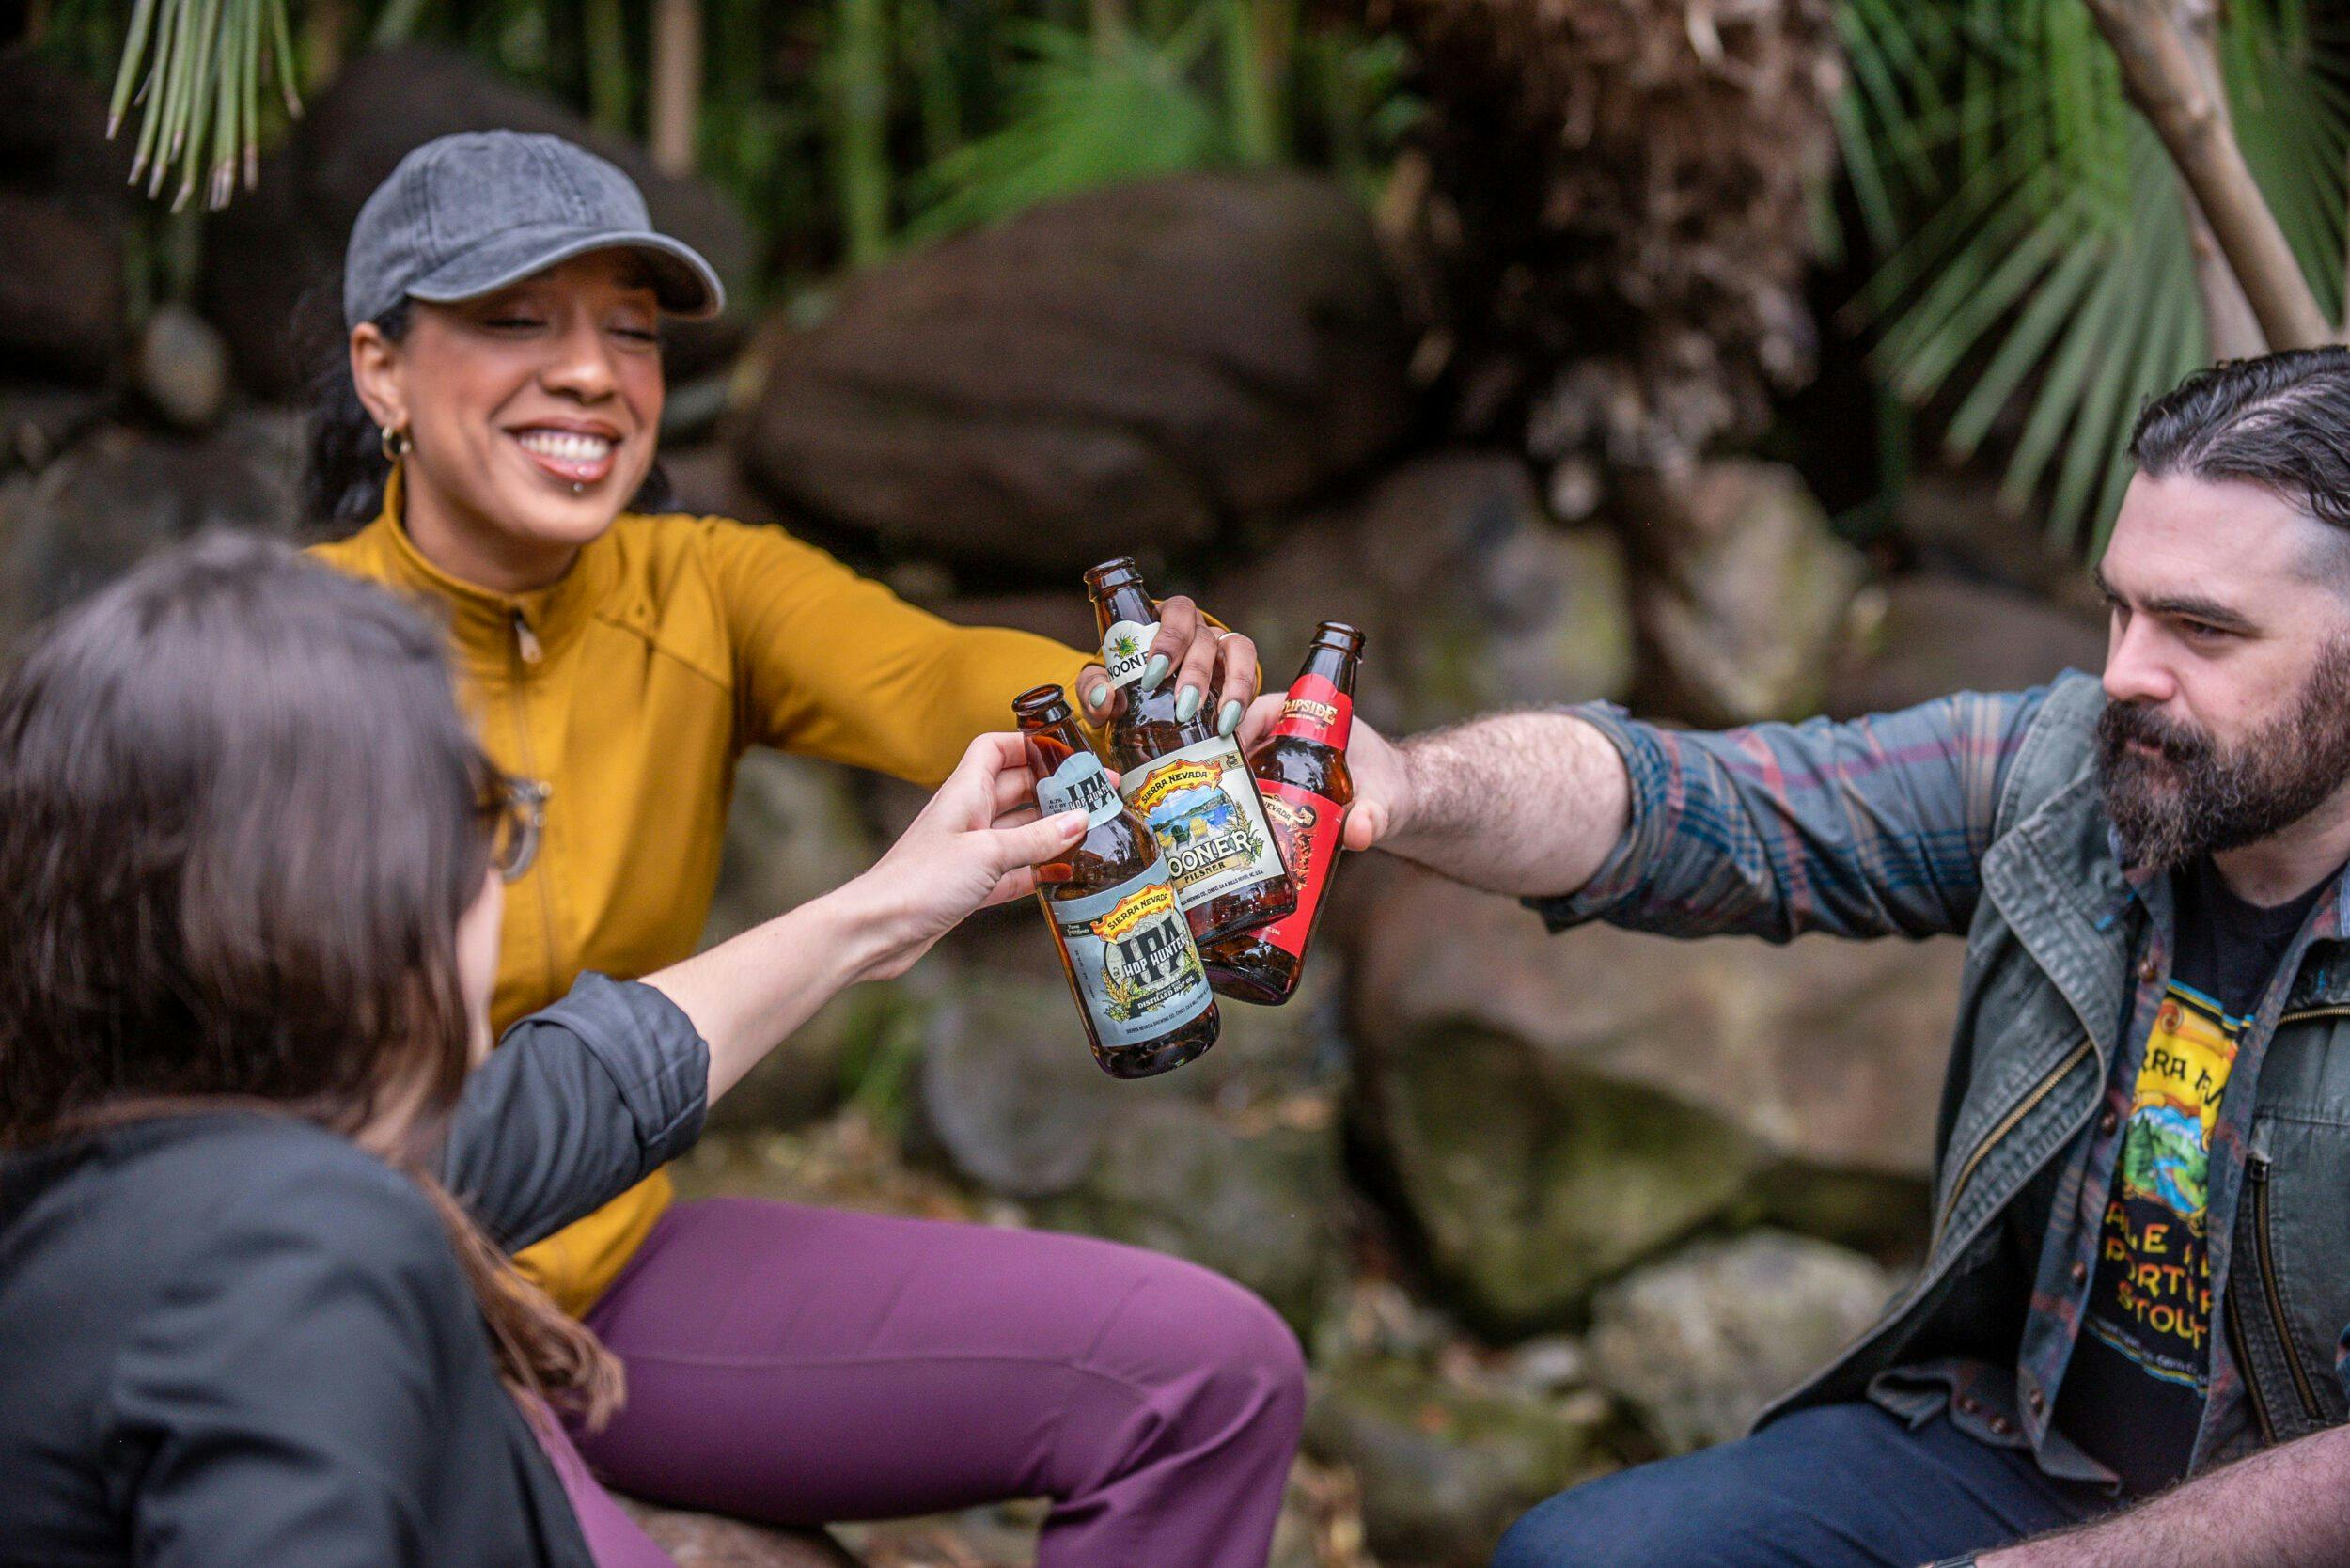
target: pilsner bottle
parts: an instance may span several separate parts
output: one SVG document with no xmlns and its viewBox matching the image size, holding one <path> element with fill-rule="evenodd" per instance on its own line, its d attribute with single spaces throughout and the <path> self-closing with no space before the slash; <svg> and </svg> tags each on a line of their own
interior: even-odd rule
<svg viewBox="0 0 2350 1568">
<path fill-rule="evenodd" d="M 1176 901 L 1165 857 L 1150 830 L 1124 806 L 1077 724 L 1064 692 L 1058 685 L 1043 685 L 1023 694 L 1013 701 L 1041 813 L 1047 816 L 1081 808 L 1089 811 L 1087 834 L 1062 857 L 1036 868 L 1037 888 L 1098 1064 L 1114 1078 L 1140 1078 L 1171 1070 L 1203 1054 L 1218 1038 L 1221 1021 L 1192 936 Z"/>
<path fill-rule="evenodd" d="M 1104 664 L 1111 685 L 1127 689 L 1127 701 L 1107 730 L 1105 760 L 1121 773 L 1120 794 L 1157 838 L 1192 933 L 1201 945 L 1279 917 L 1295 908 L 1296 892 L 1271 835 L 1258 787 L 1234 739 L 1218 735 L 1209 714 L 1212 702 L 1187 721 L 1176 717 L 1177 695 L 1169 684 L 1148 694 L 1136 689 L 1158 629 L 1155 606 L 1132 558 L 1119 557 L 1089 570 L 1087 578 L 1103 639 Z"/>
<path fill-rule="evenodd" d="M 1305 960 L 1342 845 L 1343 824 L 1355 793 L 1345 754 L 1351 729 L 1353 691 L 1363 640 L 1362 632 L 1342 622 L 1321 622 L 1270 737 L 1258 750 L 1252 765 L 1276 838 L 1298 890 L 1295 911 L 1263 927 L 1203 947 L 1202 955 L 1213 987 L 1221 994 L 1256 1003 L 1278 1005 L 1292 996 L 1302 975 Z"/>
</svg>

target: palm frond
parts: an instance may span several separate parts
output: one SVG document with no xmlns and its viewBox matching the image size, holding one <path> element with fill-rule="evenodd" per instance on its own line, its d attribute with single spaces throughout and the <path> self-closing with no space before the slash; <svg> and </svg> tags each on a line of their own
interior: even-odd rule
<svg viewBox="0 0 2350 1568">
<path fill-rule="evenodd" d="M 922 212 L 907 227 L 908 238 L 919 243 L 1006 216 L 1042 201 L 1103 185 L 1230 162 L 1236 153 L 1215 102 L 1194 81 L 1194 69 L 1218 35 L 1219 7 L 1204 4 L 1164 42 L 1152 42 L 1131 28 L 1104 41 L 1051 24 L 1031 24 L 1014 33 L 1024 57 L 1012 76 L 1012 112 L 1004 126 L 936 161 L 919 179 Z"/>
<path fill-rule="evenodd" d="M 1862 227 L 1884 259 L 1849 311 L 1882 333 L 1873 356 L 1888 386 L 1912 403 L 1956 398 L 1943 440 L 1954 456 L 1967 457 L 2013 421 L 2004 489 L 2014 498 L 2044 498 L 2051 535 L 2065 542 L 2101 542 L 2128 475 L 2123 447 L 2139 407 L 2208 358 L 2208 339 L 2176 173 L 2151 130 L 2125 102 L 2112 55 L 2079 0 L 1843 0 L 1841 18 L 1854 74 L 1838 123 Z M 2350 39 L 2315 31 L 2299 0 L 2241 0 L 2225 10 L 2220 54 L 2239 140 L 2323 306 L 2342 310 L 2345 167 L 2350 165 Z"/>
</svg>

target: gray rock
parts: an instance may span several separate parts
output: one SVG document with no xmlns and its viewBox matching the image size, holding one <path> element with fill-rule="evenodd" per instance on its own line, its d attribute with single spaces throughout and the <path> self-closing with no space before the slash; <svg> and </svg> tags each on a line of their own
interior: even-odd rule
<svg viewBox="0 0 2350 1568">
<path fill-rule="evenodd" d="M 860 1568 L 860 1560 L 823 1531 L 785 1530 L 715 1515 L 668 1509 L 615 1494 L 617 1501 L 680 1568 Z"/>
<path fill-rule="evenodd" d="M 1344 1269 L 1340 1225 L 1346 1207 L 1334 1095 L 1311 1021 L 1329 1012 L 1303 995 L 1280 1011 L 1224 1003 L 1225 1034 L 1203 1058 L 1166 1075 L 1130 1083 L 1110 1079 L 1094 1065 L 1064 981 L 1057 975 L 1031 978 L 999 966 L 932 975 L 942 994 L 927 1032 L 918 1089 L 924 1126 L 956 1173 L 995 1193 L 1025 1200 L 1039 1223 L 1167 1250 L 1217 1269 L 1260 1293 L 1304 1333 Z"/>
<path fill-rule="evenodd" d="M 1705 726 L 1807 716 L 1818 710 L 1834 655 L 1846 632 L 1848 612 L 1864 572 L 1858 555 L 1830 533 L 1825 513 L 1792 468 L 1747 460 L 1715 460 L 1685 479 L 1637 485 L 1627 512 L 1634 549 L 1634 607 L 1642 652 L 1640 706 Z"/>
<path fill-rule="evenodd" d="M 1826 696 L 1823 711 L 1841 718 L 1909 706 L 1960 691 L 2011 691 L 2046 682 L 2067 667 L 2093 672 L 2102 668 L 2107 638 L 2101 619 L 2076 606 L 2007 588 L 1930 573 L 1898 578 L 1884 586 L 1884 611 L 1864 641 L 1845 650 Z"/>
<path fill-rule="evenodd" d="M 782 339 L 742 445 L 747 471 L 783 503 L 870 534 L 897 551 L 1064 575 L 1115 553 L 1197 547 L 1215 538 L 1226 520 L 1285 512 L 1388 447 L 1411 416 L 1407 334 L 1366 214 L 1339 186 L 1298 174 L 1189 175 L 1121 185 L 1057 201 L 866 274 L 848 290 L 827 321 Z"/>
<path fill-rule="evenodd" d="M 1408 1362 L 1345 1363 L 1317 1376 L 1305 1435 L 1309 1452 L 1351 1466 L 1360 1481 L 1367 1545 L 1380 1561 L 1444 1568 L 1480 1568 L 1510 1524 L 1535 1503 L 1577 1482 L 1615 1466 L 1606 1443 L 1612 1418 L 1605 1401 L 1586 1395 L 1561 1400 L 1460 1388 Z"/>
<path fill-rule="evenodd" d="M 1637 1412 L 1645 1428 L 1668 1452 L 1683 1452 L 1741 1437 L 1766 1403 L 1821 1367 L 1873 1323 L 1894 1286 L 1890 1275 L 1866 1257 L 1821 1241 L 1760 1230 L 1733 1239 L 1701 1241 L 1610 1286 L 1595 1297 L 1588 1346 L 1593 1378 Z"/>
<path fill-rule="evenodd" d="M 227 350 L 218 332 L 192 310 L 175 304 L 157 308 L 141 333 L 133 368 L 138 387 L 149 402 L 167 422 L 183 430 L 201 430 L 213 424 L 225 411 L 231 390 Z"/>
<path fill-rule="evenodd" d="M 291 535 L 301 453 L 301 420 L 285 416 L 246 412 L 199 439 L 156 437 L 118 427 L 100 431 L 48 465 L 37 477 L 0 494 L 0 635 L 50 613 L 125 571 L 150 552 L 216 524 Z"/>
<path fill-rule="evenodd" d="M 1677 942 L 1594 926 L 1551 939 L 1534 916 L 1504 901 L 1390 862 L 1381 863 L 1357 958 L 1355 1113 L 1438 1273 L 1464 1310 L 1489 1327 L 1523 1332 L 1569 1320 L 1598 1284 L 1704 1226 L 1768 1215 L 1794 1229 L 1878 1247 L 1912 1243 L 1923 1220 L 1933 1127 L 1954 1003 L 1959 944 L 1808 940 L 1778 949 L 1755 941 Z"/>
<path fill-rule="evenodd" d="M 601 134 L 556 100 L 512 86 L 455 50 L 403 44 L 352 57 L 263 165 L 258 187 L 208 220 L 199 290 L 205 314 L 227 335 L 240 376 L 253 389 L 274 400 L 303 397 L 320 364 L 342 340 L 339 296 L 342 250 L 360 207 L 407 151 L 446 133 L 501 128 L 562 135 L 618 164 L 643 190 L 655 227 L 700 249 L 735 291 L 747 281 L 754 263 L 752 237 L 744 217 L 713 185 L 661 174 L 639 145 Z M 741 336 L 738 317 L 716 323 L 680 323 L 666 335 L 667 370 L 673 381 L 688 382 L 729 356 Z"/>
<path fill-rule="evenodd" d="M 1389 730 L 1423 728 L 1499 707 L 1622 697 L 1630 682 L 1633 650 L 1622 551 L 1611 536 L 1595 529 L 1561 529 L 1547 520 L 1523 461 L 1513 455 L 1469 450 L 1419 458 L 1383 477 L 1360 497 L 1287 530 L 1262 558 L 1220 577 L 1208 596 L 1212 609 L 1257 638 L 1268 685 L 1288 682 L 1317 620 L 1339 618 L 1362 626 L 1368 641 L 1356 695 L 1358 713 Z"/>
</svg>

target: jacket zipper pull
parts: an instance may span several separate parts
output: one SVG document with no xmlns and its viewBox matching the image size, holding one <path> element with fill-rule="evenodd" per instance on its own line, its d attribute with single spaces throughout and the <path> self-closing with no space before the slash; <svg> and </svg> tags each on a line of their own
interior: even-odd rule
<svg viewBox="0 0 2350 1568">
<path fill-rule="evenodd" d="M 519 654 L 525 664 L 535 666 L 541 662 L 543 655 L 542 646 L 520 610 L 512 611 L 512 620 Z"/>
</svg>

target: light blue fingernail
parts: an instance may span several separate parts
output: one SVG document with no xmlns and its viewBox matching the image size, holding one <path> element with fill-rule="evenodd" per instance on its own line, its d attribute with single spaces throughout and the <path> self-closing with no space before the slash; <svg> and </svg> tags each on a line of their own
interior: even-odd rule
<svg viewBox="0 0 2350 1568">
<path fill-rule="evenodd" d="M 1106 704 L 1108 689 L 1105 684 L 1096 683 L 1089 687 L 1086 695 L 1086 700 L 1089 707 L 1098 710 Z"/>
<path fill-rule="evenodd" d="M 1226 703 L 1220 713 L 1217 729 L 1220 735 L 1230 736 L 1237 729 L 1245 714 L 1245 705 L 1238 700 L 1230 700 Z"/>
<path fill-rule="evenodd" d="M 1203 694 L 1198 688 L 1183 687 L 1179 694 L 1176 709 L 1176 715 L 1178 723 L 1188 723 L 1199 710 L 1203 701 Z"/>
<path fill-rule="evenodd" d="M 1147 664 L 1138 682 L 1140 689 L 1147 692 L 1152 690 L 1166 678 L 1171 667 L 1171 662 L 1166 655 L 1153 655 Z"/>
</svg>

